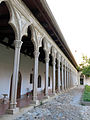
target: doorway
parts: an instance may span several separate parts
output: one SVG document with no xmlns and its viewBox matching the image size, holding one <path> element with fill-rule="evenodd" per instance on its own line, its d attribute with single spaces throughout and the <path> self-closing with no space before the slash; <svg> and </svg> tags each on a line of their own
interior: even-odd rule
<svg viewBox="0 0 90 120">
<path fill-rule="evenodd" d="M 17 85 L 18 83 L 17 88 L 17 98 L 18 100 L 21 96 L 21 86 L 22 80 L 22 76 L 19 70 L 18 78 L 18 82 Z M 11 101 L 11 97 L 12 87 L 12 82 L 13 76 L 12 74 L 11 79 L 10 92 L 9 100 L 10 99 Z"/>
</svg>

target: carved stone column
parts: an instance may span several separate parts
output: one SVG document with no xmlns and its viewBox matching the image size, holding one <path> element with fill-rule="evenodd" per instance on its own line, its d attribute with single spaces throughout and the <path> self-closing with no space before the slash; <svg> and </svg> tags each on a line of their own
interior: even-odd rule
<svg viewBox="0 0 90 120">
<path fill-rule="evenodd" d="M 68 86 L 70 90 L 70 69 L 69 67 L 68 74 L 69 77 L 68 82 Z"/>
<path fill-rule="evenodd" d="M 55 48 L 52 48 L 52 59 L 53 69 L 53 73 L 52 86 L 52 92 L 55 96 L 55 71 L 56 59 L 56 52 Z"/>
<path fill-rule="evenodd" d="M 63 63 L 64 65 L 63 61 L 64 63 L 64 58 L 62 58 L 62 92 L 64 89 L 64 82 L 63 71 Z"/>
<path fill-rule="evenodd" d="M 13 112 L 17 112 L 16 111 L 17 107 L 16 109 L 17 101 L 16 103 L 17 95 L 17 89 L 18 77 L 19 67 L 20 55 L 20 51 L 22 43 L 23 42 L 19 40 L 15 40 L 15 51 L 14 64 L 13 76 L 12 85 L 11 98 L 10 105 L 10 109 L 6 112 L 13 114 L 15 113 Z"/>
<path fill-rule="evenodd" d="M 49 71 L 49 53 L 48 52 L 45 54 L 46 56 L 45 60 L 46 64 L 46 71 L 45 84 L 45 97 L 48 97 L 48 83 Z"/>
<path fill-rule="evenodd" d="M 46 98 L 50 97 L 48 95 L 48 85 L 49 71 L 49 57 L 51 46 L 49 42 L 44 38 L 43 43 L 44 41 L 44 46 L 45 56 L 46 68 L 45 81 L 45 98 Z"/>
<path fill-rule="evenodd" d="M 69 85 L 68 82 L 69 81 L 68 77 L 69 79 L 68 74 L 68 62 L 67 64 L 67 90 L 69 86 L 68 85 Z"/>
<path fill-rule="evenodd" d="M 66 89 L 66 81 L 67 83 L 66 78 L 66 60 L 65 62 L 65 84 L 64 82 L 65 86 L 65 91 Z"/>
<path fill-rule="evenodd" d="M 36 27 L 35 28 L 33 24 L 30 26 L 31 30 L 31 39 L 34 45 L 34 60 L 35 58 L 34 65 L 34 75 L 33 88 L 33 102 L 34 104 L 38 104 L 39 102 L 37 99 L 37 90 L 38 76 L 38 63 L 39 53 L 39 49 L 42 45 L 42 42 L 43 36 L 38 30 Z"/>
<path fill-rule="evenodd" d="M 72 82 L 71 83 L 71 87 L 75 86 L 74 85 L 74 76 L 75 74 L 72 69 L 71 74 L 71 78 Z"/>
<path fill-rule="evenodd" d="M 39 54 L 39 50 L 35 50 L 34 53 L 34 59 L 35 57 L 34 66 L 34 75 L 33 88 L 33 101 L 36 102 L 37 100 L 37 89 L 38 75 L 38 60 Z M 36 104 L 36 103 L 35 102 L 35 104 Z"/>
<path fill-rule="evenodd" d="M 71 68 L 71 87 L 73 87 L 73 72 Z"/>
<path fill-rule="evenodd" d="M 71 77 L 71 89 L 73 86 L 73 80 L 72 75 L 73 73 L 71 69 L 70 79 Z"/>
<path fill-rule="evenodd" d="M 60 92 L 60 83 L 61 85 L 60 80 L 60 66 L 61 56 L 58 52 L 57 54 L 57 58 L 58 66 L 58 92 Z"/>
<path fill-rule="evenodd" d="M 71 75 L 71 67 L 70 69 L 70 89 L 71 87 L 72 82 Z"/>
</svg>

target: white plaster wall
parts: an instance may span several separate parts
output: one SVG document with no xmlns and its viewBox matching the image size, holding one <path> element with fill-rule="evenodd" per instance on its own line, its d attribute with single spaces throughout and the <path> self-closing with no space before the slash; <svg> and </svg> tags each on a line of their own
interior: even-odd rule
<svg viewBox="0 0 90 120">
<path fill-rule="evenodd" d="M 9 49 L 11 48 L 8 49 L 4 46 L 0 44 L 0 98 L 2 94 L 8 94 L 9 96 L 10 86 L 11 75 L 13 71 L 13 62 L 14 54 L 14 50 Z"/>
<path fill-rule="evenodd" d="M 33 88 L 33 84 L 30 84 L 30 73 L 33 73 L 34 59 L 31 59 L 31 58 L 27 56 L 25 58 L 25 55 L 21 54 L 20 70 L 20 71 L 22 75 L 22 85 L 21 94 L 26 94 L 27 90 L 25 89 L 29 88 L 30 92 Z M 41 62 L 39 62 L 38 75 L 41 75 L 41 88 L 37 88 L 38 93 L 39 92 L 43 90 L 44 90 L 45 86 L 45 64 Z M 50 67 L 50 85 L 49 89 L 53 88 L 52 87 L 52 67 Z"/>
<path fill-rule="evenodd" d="M 6 46 L 0 44 L 0 97 L 2 97 L 2 94 L 8 94 L 8 98 L 9 96 L 10 86 L 11 80 L 11 76 L 13 72 L 13 62 L 14 54 L 14 50 L 9 48 L 8 50 L 6 47 Z M 21 91 L 21 95 L 25 94 L 27 92 L 26 90 L 28 87 L 31 92 L 33 86 L 34 85 L 30 84 L 30 73 L 33 73 L 34 59 L 29 58 L 31 57 L 26 56 L 23 54 L 21 54 L 20 63 L 20 70 L 22 77 Z M 45 64 L 44 64 L 40 62 L 39 63 L 39 75 L 41 75 L 42 81 L 41 88 L 38 88 L 38 91 L 40 91 L 44 89 L 45 85 Z M 51 81 L 50 80 L 50 85 L 49 89 L 53 88 L 52 87 L 52 67 L 49 68 L 50 79 Z"/>
</svg>

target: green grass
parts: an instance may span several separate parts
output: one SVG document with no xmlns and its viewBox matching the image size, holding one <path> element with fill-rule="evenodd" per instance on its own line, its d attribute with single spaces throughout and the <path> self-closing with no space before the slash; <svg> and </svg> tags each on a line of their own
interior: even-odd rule
<svg viewBox="0 0 90 120">
<path fill-rule="evenodd" d="M 90 86 L 86 85 L 85 88 L 83 95 L 83 100 L 86 101 L 90 101 Z"/>
</svg>

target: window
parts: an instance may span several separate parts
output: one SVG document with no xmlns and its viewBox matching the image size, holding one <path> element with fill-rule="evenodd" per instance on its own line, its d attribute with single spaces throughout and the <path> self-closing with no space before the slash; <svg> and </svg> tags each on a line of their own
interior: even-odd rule
<svg viewBox="0 0 90 120">
<path fill-rule="evenodd" d="M 30 84 L 34 83 L 33 82 L 33 74 L 31 72 L 30 77 Z"/>
<path fill-rule="evenodd" d="M 41 88 L 41 76 L 39 74 L 38 79 L 38 88 Z"/>
<path fill-rule="evenodd" d="M 48 77 L 48 87 L 50 87 L 50 77 Z"/>
</svg>

